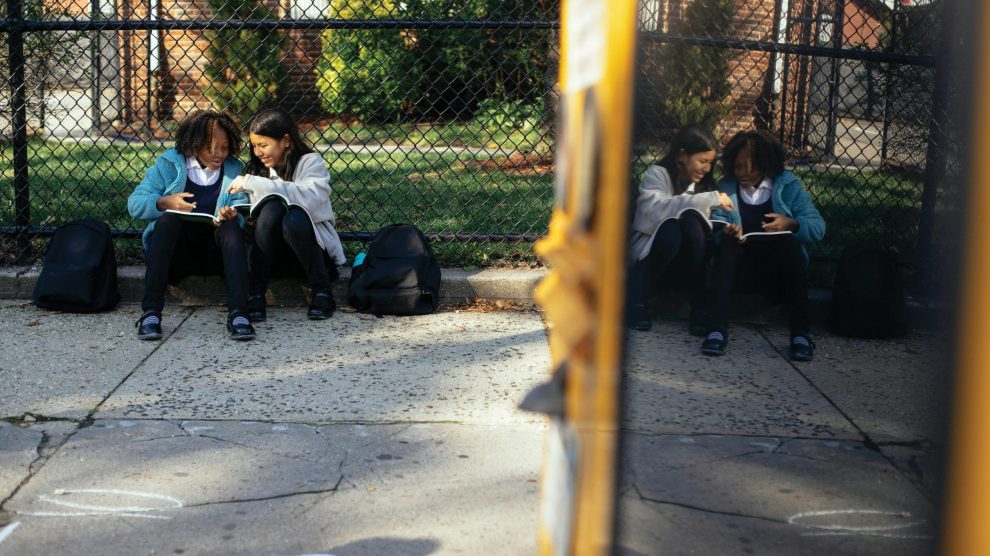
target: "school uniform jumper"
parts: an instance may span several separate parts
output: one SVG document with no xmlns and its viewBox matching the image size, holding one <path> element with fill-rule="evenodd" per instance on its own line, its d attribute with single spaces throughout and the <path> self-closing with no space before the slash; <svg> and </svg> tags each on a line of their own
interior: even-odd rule
<svg viewBox="0 0 990 556">
<path fill-rule="evenodd" d="M 290 181 L 281 180 L 272 168 L 269 177 L 247 175 L 243 177 L 243 187 L 254 203 L 272 193 L 283 195 L 292 206 L 287 207 L 277 199 L 265 202 L 258 210 L 255 222 L 254 245 L 251 255 L 250 290 L 252 294 L 261 294 L 265 292 L 272 265 L 287 245 L 302 265 L 311 289 L 315 292 L 329 291 L 337 270 L 327 265 L 343 265 L 346 261 L 341 242 L 335 228 L 335 219 L 330 199 L 331 191 L 328 172 L 322 157 L 319 153 L 308 153 L 300 158 Z"/>
<path fill-rule="evenodd" d="M 726 211 L 720 208 L 713 209 L 712 218 L 743 226 L 743 233 L 760 231 L 764 214 L 772 212 L 784 215 L 797 221 L 799 229 L 791 234 L 761 237 L 741 243 L 720 233 L 715 234 L 716 244 L 709 312 L 712 330 L 727 332 L 731 293 L 738 273 L 749 283 L 755 282 L 765 289 L 780 284 L 783 290 L 785 305 L 787 309 L 791 336 L 807 336 L 810 326 L 808 314 L 806 269 L 809 258 L 807 246 L 823 238 L 826 227 L 825 223 L 799 179 L 788 170 L 772 180 L 772 190 L 769 200 L 755 205 L 747 203 L 740 194 L 738 181 L 728 177 L 719 181 L 719 190 L 729 196 L 733 203 L 733 211 Z"/>
<path fill-rule="evenodd" d="M 196 213 L 206 211 L 218 216 L 221 207 L 247 202 L 247 195 L 241 193 L 230 195 L 228 191 L 231 181 L 241 173 L 242 163 L 231 156 L 225 160 L 221 168 L 217 183 L 200 185 L 191 180 L 187 168 L 189 160 L 172 147 L 158 158 L 129 197 L 127 205 L 129 214 L 135 218 L 148 221 L 142 237 L 145 253 L 146 268 L 142 306 L 144 312 L 161 312 L 164 307 L 164 292 L 169 282 L 174 283 L 191 274 L 212 274 L 222 271 L 226 279 L 228 308 L 232 311 L 242 311 L 246 308 L 248 271 L 246 244 L 243 237 L 243 217 L 223 222 L 218 228 L 211 224 L 184 222 L 173 214 L 158 210 L 156 203 L 160 198 L 186 191 L 194 193 L 204 203 L 216 202 L 212 209 L 197 203 Z"/>
<path fill-rule="evenodd" d="M 694 209 L 707 219 L 711 210 L 720 204 L 720 197 L 717 191 L 694 193 L 694 183 L 683 193 L 675 195 L 672 180 L 667 169 L 661 166 L 649 166 L 639 187 L 630 245 L 630 257 L 632 264 L 629 277 L 629 294 L 631 302 L 645 304 L 648 297 L 649 283 L 659 278 L 676 259 L 685 270 L 691 287 L 692 307 L 700 301 L 699 297 L 703 294 L 706 239 L 709 228 L 698 216 L 685 210 Z"/>
</svg>

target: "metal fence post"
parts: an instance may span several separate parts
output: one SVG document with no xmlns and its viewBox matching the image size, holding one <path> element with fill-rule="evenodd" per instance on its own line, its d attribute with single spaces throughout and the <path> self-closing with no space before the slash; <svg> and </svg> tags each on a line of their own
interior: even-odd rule
<svg viewBox="0 0 990 556">
<path fill-rule="evenodd" d="M 101 83 L 103 70 L 101 53 L 102 47 L 102 33 L 98 31 L 94 33 L 90 46 L 90 50 L 92 73 L 91 93 L 92 95 L 91 110 L 92 130 L 102 130 L 102 113 L 101 102 L 102 98 Z M 100 0 L 91 0 L 91 4 L 90 8 L 91 12 L 90 18 L 95 21 L 102 18 Z"/>
<path fill-rule="evenodd" d="M 840 68 L 842 60 L 834 57 L 831 61 L 831 77 L 829 85 L 828 111 L 824 161 L 835 161 L 835 148 L 837 140 L 836 128 L 837 124 L 837 99 L 840 80 Z M 844 22 L 845 0 L 837 0 L 833 5 L 835 9 L 832 19 L 832 37 L 833 48 L 842 49 L 844 38 Z"/>
<path fill-rule="evenodd" d="M 935 217 L 939 185 L 945 176 L 947 141 L 946 131 L 949 97 L 951 53 L 953 46 L 953 22 L 952 2 L 946 2 L 942 15 L 942 23 L 936 55 L 935 80 L 933 93 L 922 195 L 917 247 L 918 290 L 923 296 L 930 297 L 934 292 L 936 286 L 934 256 Z"/>
<path fill-rule="evenodd" d="M 11 96 L 13 109 L 12 120 L 12 139 L 14 176 L 13 183 L 15 195 L 15 210 L 14 221 L 17 247 L 16 263 L 23 264 L 29 260 L 31 247 L 28 232 L 31 224 L 28 170 L 26 98 L 24 69 L 25 65 L 23 24 L 23 5 L 21 0 L 7 0 L 7 14 L 11 23 L 8 32 L 8 52 Z"/>
<path fill-rule="evenodd" d="M 884 76 L 884 101 L 882 125 L 881 146 L 881 164 L 885 165 L 889 155 L 889 148 L 888 144 L 889 138 L 890 121 L 892 117 L 892 76 L 898 67 L 892 64 L 886 64 L 886 72 Z M 898 25 L 899 13 L 898 11 L 899 3 L 895 2 L 891 14 L 891 26 L 888 41 L 887 52 L 892 53 L 898 51 Z"/>
</svg>

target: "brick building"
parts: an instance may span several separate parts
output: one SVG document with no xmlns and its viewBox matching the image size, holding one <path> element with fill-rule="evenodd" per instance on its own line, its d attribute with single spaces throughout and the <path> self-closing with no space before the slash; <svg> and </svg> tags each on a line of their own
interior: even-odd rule
<svg viewBox="0 0 990 556">
<path fill-rule="evenodd" d="M 192 30 L 106 32 L 89 35 L 79 50 L 90 66 L 99 65 L 101 71 L 91 72 L 100 77 L 87 79 L 95 92 L 90 97 L 97 128 L 134 132 L 152 131 L 158 128 L 161 121 L 183 118 L 189 112 L 214 106 L 205 94 L 209 81 L 206 70 L 210 45 L 209 31 Z M 322 49 L 320 31 L 284 31 L 283 51 L 279 54 L 289 83 L 283 103 L 299 116 L 312 117 L 323 113 L 317 96 L 315 67 Z M 215 15 L 207 0 L 100 0 L 100 18 L 126 20 L 160 19 L 179 20 L 213 19 Z M 264 0 L 251 18 L 323 17 L 329 0 Z M 86 0 L 47 0 L 46 4 L 52 12 L 73 17 L 91 18 L 92 3 Z M 95 43 L 97 55 L 91 56 L 91 48 Z"/>
<path fill-rule="evenodd" d="M 793 149 L 800 150 L 824 135 L 820 113 L 834 76 L 833 61 L 806 56 L 751 50 L 721 48 L 726 54 L 728 94 L 723 100 L 729 113 L 717 124 L 716 134 L 725 140 L 739 130 L 755 128 L 771 129 L 779 133 Z M 733 0 L 731 20 L 717 28 L 699 32 L 715 39 L 840 48 L 864 47 L 877 49 L 884 34 L 893 0 Z M 687 16 L 697 3 L 710 0 L 642 0 L 641 5 L 641 81 L 638 88 L 639 109 L 644 113 L 652 132 L 645 135 L 644 140 L 661 140 L 676 124 L 662 113 L 663 93 L 667 86 L 661 71 L 663 58 L 680 35 L 686 35 Z M 842 20 L 842 32 L 837 36 L 833 31 L 834 23 Z"/>
</svg>

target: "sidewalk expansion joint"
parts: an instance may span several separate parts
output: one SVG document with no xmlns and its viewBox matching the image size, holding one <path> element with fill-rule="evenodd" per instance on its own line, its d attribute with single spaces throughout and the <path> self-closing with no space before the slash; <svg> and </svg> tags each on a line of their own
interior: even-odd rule
<svg viewBox="0 0 990 556">
<path fill-rule="evenodd" d="M 755 326 L 754 328 L 760 335 L 790 366 L 797 373 L 845 419 L 850 423 L 861 436 L 861 440 L 866 448 L 876 452 L 880 452 L 879 447 L 861 427 L 854 421 L 852 417 L 839 407 L 839 405 L 829 396 L 792 361 L 787 357 L 767 335 L 765 327 L 761 326 Z"/>
<path fill-rule="evenodd" d="M 808 436 L 790 436 L 769 434 L 726 432 L 685 432 L 681 433 L 663 432 L 656 432 L 634 429 L 620 428 L 620 434 L 632 434 L 651 438 L 678 437 L 701 438 L 741 438 L 764 439 L 775 441 L 810 441 L 833 442 L 863 442 L 863 438 L 858 436 L 846 438 L 833 436 L 824 437 Z"/>
<path fill-rule="evenodd" d="M 196 308 L 182 308 L 186 313 L 177 326 L 159 341 L 157 341 L 153 349 L 132 368 L 127 374 L 87 415 L 80 427 L 85 428 L 91 426 L 95 420 L 95 416 L 104 403 L 112 397 L 120 387 L 144 365 L 181 327 L 195 312 Z"/>
<path fill-rule="evenodd" d="M 29 426 L 35 423 L 49 423 L 53 422 L 60 423 L 73 423 L 78 425 L 82 423 L 84 419 L 69 418 L 63 417 L 50 417 L 30 412 L 26 412 L 20 416 L 0 417 L 0 422 L 5 422 L 12 425 L 21 426 Z"/>
</svg>

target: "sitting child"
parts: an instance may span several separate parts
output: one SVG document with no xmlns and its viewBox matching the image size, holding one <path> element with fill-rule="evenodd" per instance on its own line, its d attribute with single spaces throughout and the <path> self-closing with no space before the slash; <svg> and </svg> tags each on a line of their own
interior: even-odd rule
<svg viewBox="0 0 990 556">
<path fill-rule="evenodd" d="M 728 210 L 733 209 L 728 196 L 715 190 L 715 183 L 711 174 L 716 155 L 717 143 L 709 130 L 697 125 L 689 125 L 680 130 L 675 137 L 668 153 L 658 164 L 648 168 L 640 185 L 632 228 L 630 251 L 631 264 L 628 281 L 626 325 L 637 330 L 649 330 L 652 324 L 648 310 L 648 300 L 651 289 L 664 273 L 673 268 L 690 283 L 691 318 L 690 329 L 692 334 L 701 335 L 705 332 L 700 304 L 705 280 L 704 265 L 710 226 L 705 222 L 713 208 L 720 206 Z"/>
<path fill-rule="evenodd" d="M 825 223 L 799 179 L 784 168 L 785 156 L 783 146 L 771 134 L 761 131 L 747 131 L 735 135 L 725 148 L 722 160 L 725 176 L 719 183 L 719 189 L 731 198 L 735 208 L 731 210 L 715 209 L 711 219 L 730 222 L 717 235 L 709 309 L 711 321 L 701 351 L 708 355 L 720 355 L 725 352 L 728 340 L 728 317 L 731 293 L 738 275 L 742 282 L 759 284 L 766 293 L 777 293 L 782 290 L 788 314 L 790 333 L 789 355 L 792 360 L 809 361 L 813 358 L 814 345 L 810 337 L 806 277 L 808 254 L 806 246 L 821 239 L 825 232 Z M 781 234 L 746 238 L 740 237 L 753 232 L 790 232 Z"/>
<path fill-rule="evenodd" d="M 250 161 L 245 174 L 233 182 L 231 192 L 246 192 L 253 203 L 262 203 L 252 210 L 254 219 L 248 317 L 257 323 L 266 319 L 265 295 L 272 267 L 282 261 L 284 254 L 289 254 L 287 266 L 301 266 L 312 293 L 312 300 L 306 314 L 310 320 L 323 320 L 331 317 L 336 307 L 330 287 L 338 275 L 336 266 L 345 262 L 342 245 L 334 226 L 335 220 L 330 198 L 331 190 L 328 172 L 323 158 L 304 143 L 291 116 L 283 110 L 269 109 L 256 114 L 249 127 Z"/>
<path fill-rule="evenodd" d="M 166 286 L 192 274 L 214 274 L 222 272 L 226 280 L 228 313 L 225 327 L 234 340 L 252 340 L 256 333 L 247 318 L 248 273 L 246 247 L 241 225 L 242 220 L 231 205 L 246 202 L 246 195 L 232 195 L 227 188 L 240 173 L 243 165 L 236 159 L 241 143 L 238 128 L 229 116 L 213 111 L 203 111 L 192 114 L 179 124 L 176 133 L 176 145 L 160 156 L 128 199 L 128 211 L 132 217 L 149 221 L 143 235 L 146 268 L 141 316 L 136 325 L 138 338 L 144 340 L 162 339 L 162 315 Z M 218 221 L 198 222 L 187 220 L 168 209 L 183 212 L 211 213 Z"/>
</svg>

